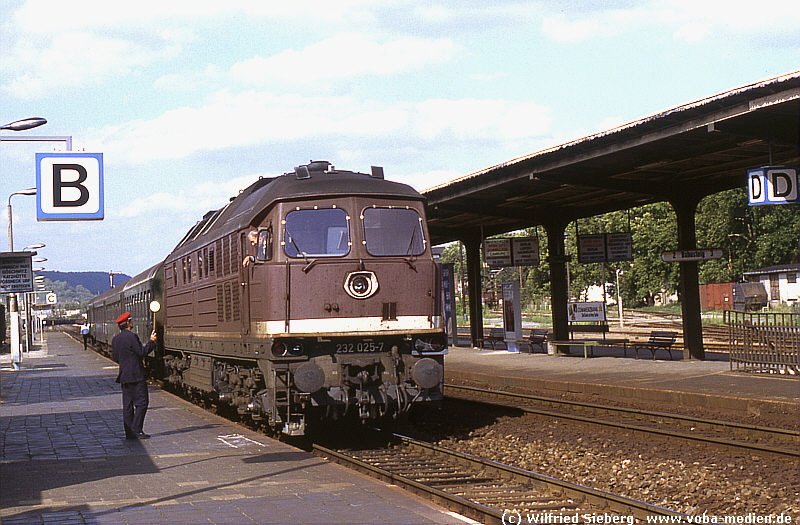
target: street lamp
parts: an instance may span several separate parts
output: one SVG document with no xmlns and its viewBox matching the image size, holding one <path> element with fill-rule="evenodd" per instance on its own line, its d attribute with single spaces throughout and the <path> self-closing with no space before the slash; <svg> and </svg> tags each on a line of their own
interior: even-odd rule
<svg viewBox="0 0 800 525">
<path fill-rule="evenodd" d="M 13 122 L 0 126 L 0 129 L 4 130 L 17 131 L 21 131 L 34 128 L 42 125 L 47 123 L 46 119 L 39 117 L 32 117 Z"/>
<path fill-rule="evenodd" d="M 8 252 L 14 252 L 13 237 L 13 217 L 11 201 L 12 197 L 16 195 L 30 195 L 28 196 L 36 195 L 38 189 L 34 188 L 30 188 L 9 194 L 7 207 L 8 223 Z"/>
<path fill-rule="evenodd" d="M 19 364 L 21 357 L 20 341 L 19 316 L 17 297 L 16 292 L 9 295 L 9 319 L 11 326 L 11 335 L 10 340 L 12 360 L 12 366 L 14 370 L 19 370 Z M 11 200 L 14 195 L 36 195 L 36 187 L 27 189 L 12 193 L 8 198 L 7 213 L 8 211 L 8 252 L 14 252 L 13 231 L 13 213 Z M 37 249 L 45 246 L 42 244 L 26 247 L 26 252 L 29 249 Z"/>
<path fill-rule="evenodd" d="M 19 371 L 19 364 L 21 357 L 20 345 L 19 318 L 19 313 L 17 307 L 17 295 L 13 292 L 9 297 L 9 314 L 11 326 L 11 338 L 10 338 L 12 361 L 12 368 Z M 46 119 L 39 117 L 32 117 L 8 123 L 0 126 L 0 130 L 18 131 L 22 131 L 38 127 L 46 123 Z M 13 253 L 13 238 L 11 198 L 15 195 L 36 195 L 36 188 L 32 188 L 13 193 L 8 198 L 8 251 Z M 71 150 L 71 139 L 70 137 L 69 145 Z M 1 140 L 6 137 L 0 137 Z"/>
</svg>

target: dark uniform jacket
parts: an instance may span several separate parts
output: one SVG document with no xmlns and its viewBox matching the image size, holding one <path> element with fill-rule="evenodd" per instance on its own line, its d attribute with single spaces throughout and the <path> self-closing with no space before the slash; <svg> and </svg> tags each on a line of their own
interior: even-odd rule
<svg viewBox="0 0 800 525">
<path fill-rule="evenodd" d="M 155 346 L 155 342 L 149 341 L 144 347 L 141 343 L 137 335 L 127 329 L 122 331 L 113 338 L 112 343 L 112 357 L 115 362 L 119 363 L 119 374 L 117 378 L 117 383 L 133 383 L 145 380 L 145 373 L 142 361 L 143 357 L 151 352 Z"/>
</svg>

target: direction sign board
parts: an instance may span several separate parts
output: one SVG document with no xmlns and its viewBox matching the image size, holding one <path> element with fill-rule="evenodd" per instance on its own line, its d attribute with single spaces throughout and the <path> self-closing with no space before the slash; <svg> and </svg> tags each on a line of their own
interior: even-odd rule
<svg viewBox="0 0 800 525">
<path fill-rule="evenodd" d="M 511 240 L 508 238 L 497 238 L 493 239 L 488 239 L 484 240 L 484 259 L 487 265 L 491 267 L 507 267 L 512 266 Z"/>
<path fill-rule="evenodd" d="M 495 268 L 515 266 L 536 265 L 540 263 L 538 243 L 537 239 L 530 237 L 508 237 L 504 238 L 493 238 L 484 240 L 484 259 L 487 266 Z"/>
<path fill-rule="evenodd" d="M 661 257 L 664 262 L 681 262 L 702 261 L 721 258 L 723 254 L 722 249 L 692 249 L 690 250 L 679 250 L 662 252 Z"/>
<path fill-rule="evenodd" d="M 41 221 L 48 220 L 100 220 L 104 218 L 103 175 L 103 153 L 61 152 L 57 153 L 36 153 L 37 205 L 37 219 Z"/>
<path fill-rule="evenodd" d="M 579 263 L 606 262 L 606 247 L 604 234 L 586 234 L 578 236 L 578 247 Z"/>
<path fill-rule="evenodd" d="M 35 252 L 6 252 L 0 254 L 0 293 L 21 293 L 33 291 L 32 256 Z"/>
<path fill-rule="evenodd" d="M 588 234 L 578 235 L 578 261 L 581 263 L 612 262 L 633 260 L 632 249 L 632 234 L 627 232 L 618 232 L 616 233 L 610 233 Z"/>
<path fill-rule="evenodd" d="M 621 233 L 609 233 L 605 234 L 607 262 L 626 261 L 633 260 L 632 249 L 632 233 L 623 232 Z"/>
<path fill-rule="evenodd" d="M 513 262 L 515 266 L 537 265 L 540 261 L 538 243 L 537 239 L 529 237 L 516 237 L 512 239 L 512 248 Z"/>
<path fill-rule="evenodd" d="M 749 205 L 778 204 L 796 203 L 800 202 L 800 192 L 798 174 L 796 168 L 768 166 L 756 169 L 748 170 L 748 189 Z"/>
</svg>

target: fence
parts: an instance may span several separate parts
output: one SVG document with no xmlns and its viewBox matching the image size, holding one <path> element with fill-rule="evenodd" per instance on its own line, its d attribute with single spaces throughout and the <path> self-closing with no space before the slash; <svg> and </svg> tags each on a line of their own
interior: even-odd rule
<svg viewBox="0 0 800 525">
<path fill-rule="evenodd" d="M 724 311 L 724 320 L 729 332 L 730 358 L 730 368 L 761 372 L 775 372 L 796 375 L 800 374 L 800 314 L 792 313 L 753 313 L 734 311 Z"/>
</svg>

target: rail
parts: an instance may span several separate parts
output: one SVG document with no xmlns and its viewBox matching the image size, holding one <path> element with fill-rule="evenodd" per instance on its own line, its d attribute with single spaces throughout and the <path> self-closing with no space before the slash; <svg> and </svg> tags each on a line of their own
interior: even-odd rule
<svg viewBox="0 0 800 525">
<path fill-rule="evenodd" d="M 790 458 L 800 458 L 800 434 L 797 430 L 758 426 L 728 421 L 715 420 L 684 415 L 574 401 L 463 385 L 445 384 L 445 393 L 447 397 L 494 404 L 548 417 L 571 420 L 608 427 L 613 427 L 651 435 L 660 435 L 668 438 L 725 447 L 740 451 L 756 452 Z M 733 434 L 739 439 L 731 439 Z M 604 417 L 597 416 L 605 413 Z"/>
<path fill-rule="evenodd" d="M 451 509 L 484 523 L 522 523 L 513 509 L 521 509 L 524 514 L 560 513 L 558 509 L 576 514 L 587 513 L 619 514 L 617 523 L 625 522 L 623 516 L 631 516 L 643 521 L 649 516 L 669 516 L 672 523 L 691 523 L 691 516 L 646 503 L 489 460 L 395 434 L 395 447 L 369 450 L 335 450 L 314 444 L 314 452 L 350 467 L 391 482 L 430 498 Z"/>
</svg>

